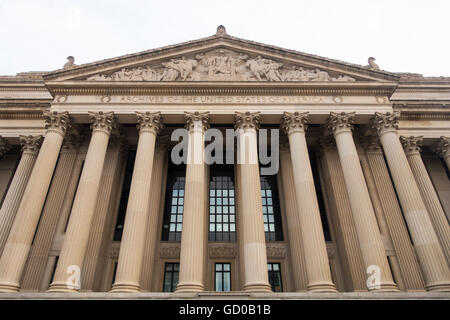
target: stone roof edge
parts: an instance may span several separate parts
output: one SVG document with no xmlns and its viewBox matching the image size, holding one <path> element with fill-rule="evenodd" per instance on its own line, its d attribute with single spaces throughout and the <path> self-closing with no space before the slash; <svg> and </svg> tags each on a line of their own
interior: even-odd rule
<svg viewBox="0 0 450 320">
<path fill-rule="evenodd" d="M 373 70 L 361 65 L 346 62 L 334 59 L 327 58 L 290 49 L 283 48 L 254 41 L 248 40 L 225 34 L 216 35 L 218 34 L 210 36 L 170 45 L 115 57 L 109 58 L 75 66 L 69 69 L 60 69 L 43 74 L 44 79 L 53 79 L 63 74 L 69 75 L 72 73 L 76 74 L 76 71 L 85 71 L 98 65 L 107 64 L 113 64 L 120 61 L 127 62 L 131 62 L 138 59 L 143 55 L 154 54 L 161 52 L 178 48 L 184 48 L 202 43 L 207 43 L 222 39 L 222 40 L 227 39 L 227 40 L 271 50 L 280 51 L 294 55 L 299 55 L 304 58 L 314 60 L 313 63 L 321 62 L 325 64 L 332 64 L 339 67 L 345 67 L 380 76 L 388 77 L 392 80 L 399 80 L 400 76 L 394 73 L 382 70 Z"/>
</svg>

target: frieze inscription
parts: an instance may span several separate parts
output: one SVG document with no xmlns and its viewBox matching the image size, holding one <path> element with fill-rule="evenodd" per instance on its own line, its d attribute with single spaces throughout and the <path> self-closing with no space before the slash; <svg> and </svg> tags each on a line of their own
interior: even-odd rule
<svg viewBox="0 0 450 320">
<path fill-rule="evenodd" d="M 331 102 L 332 97 L 314 96 L 146 96 L 140 95 L 138 96 L 111 96 L 110 102 L 117 103 L 132 103 L 163 104 L 287 104 L 310 103 L 316 103 Z"/>
</svg>

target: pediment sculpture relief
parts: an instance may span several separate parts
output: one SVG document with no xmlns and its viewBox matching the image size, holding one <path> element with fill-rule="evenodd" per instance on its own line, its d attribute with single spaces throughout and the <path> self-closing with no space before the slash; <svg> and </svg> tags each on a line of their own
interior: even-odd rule
<svg viewBox="0 0 450 320">
<path fill-rule="evenodd" d="M 355 79 L 346 75 L 331 76 L 328 72 L 318 69 L 309 69 L 299 66 L 289 65 L 259 56 L 251 57 L 245 54 L 236 53 L 229 50 L 221 49 L 206 53 L 198 54 L 191 58 L 182 57 L 178 59 L 171 59 L 154 66 L 145 66 L 127 69 L 125 68 L 110 74 L 96 74 L 86 79 L 89 81 L 161 81 L 165 82 L 176 81 L 267 81 L 271 82 L 292 81 L 324 81 L 347 82 L 357 81 Z"/>
</svg>

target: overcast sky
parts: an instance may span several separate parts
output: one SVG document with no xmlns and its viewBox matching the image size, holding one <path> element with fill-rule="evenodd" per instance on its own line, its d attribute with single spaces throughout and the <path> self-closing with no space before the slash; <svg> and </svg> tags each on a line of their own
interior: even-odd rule
<svg viewBox="0 0 450 320">
<path fill-rule="evenodd" d="M 14 74 L 25 71 L 49 71 L 61 68 L 69 55 L 75 56 L 75 64 L 81 64 L 213 35 L 218 25 L 222 24 L 226 27 L 228 34 L 242 38 L 366 66 L 368 56 L 375 56 L 381 69 L 394 72 L 412 72 L 430 76 L 450 76 L 450 0 L 430 0 L 426 1 L 404 0 L 352 0 L 326 1 L 312 0 L 272 1 L 260 0 L 256 1 L 230 0 L 215 1 L 159 0 L 155 1 L 133 0 L 120 1 L 114 0 L 0 0 L 0 74 Z"/>
</svg>

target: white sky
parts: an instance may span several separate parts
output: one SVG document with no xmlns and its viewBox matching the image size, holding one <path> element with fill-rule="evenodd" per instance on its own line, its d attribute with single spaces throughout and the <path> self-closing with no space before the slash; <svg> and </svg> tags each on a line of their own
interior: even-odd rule
<svg viewBox="0 0 450 320">
<path fill-rule="evenodd" d="M 81 64 L 213 35 L 218 25 L 223 24 L 229 35 L 348 62 L 366 65 L 368 56 L 375 56 L 381 69 L 394 72 L 408 72 L 421 73 L 427 76 L 450 76 L 450 0 L 430 0 L 426 1 L 404 0 L 350 0 L 328 1 L 310 0 L 274 1 L 260 0 L 250 1 L 238 0 L 206 1 L 160 0 L 155 1 L 133 0 L 121 1 L 109 0 L 0 0 L 0 75 L 11 74 L 26 71 L 48 71 L 61 68 L 69 54 L 75 56 L 75 64 Z"/>
</svg>

